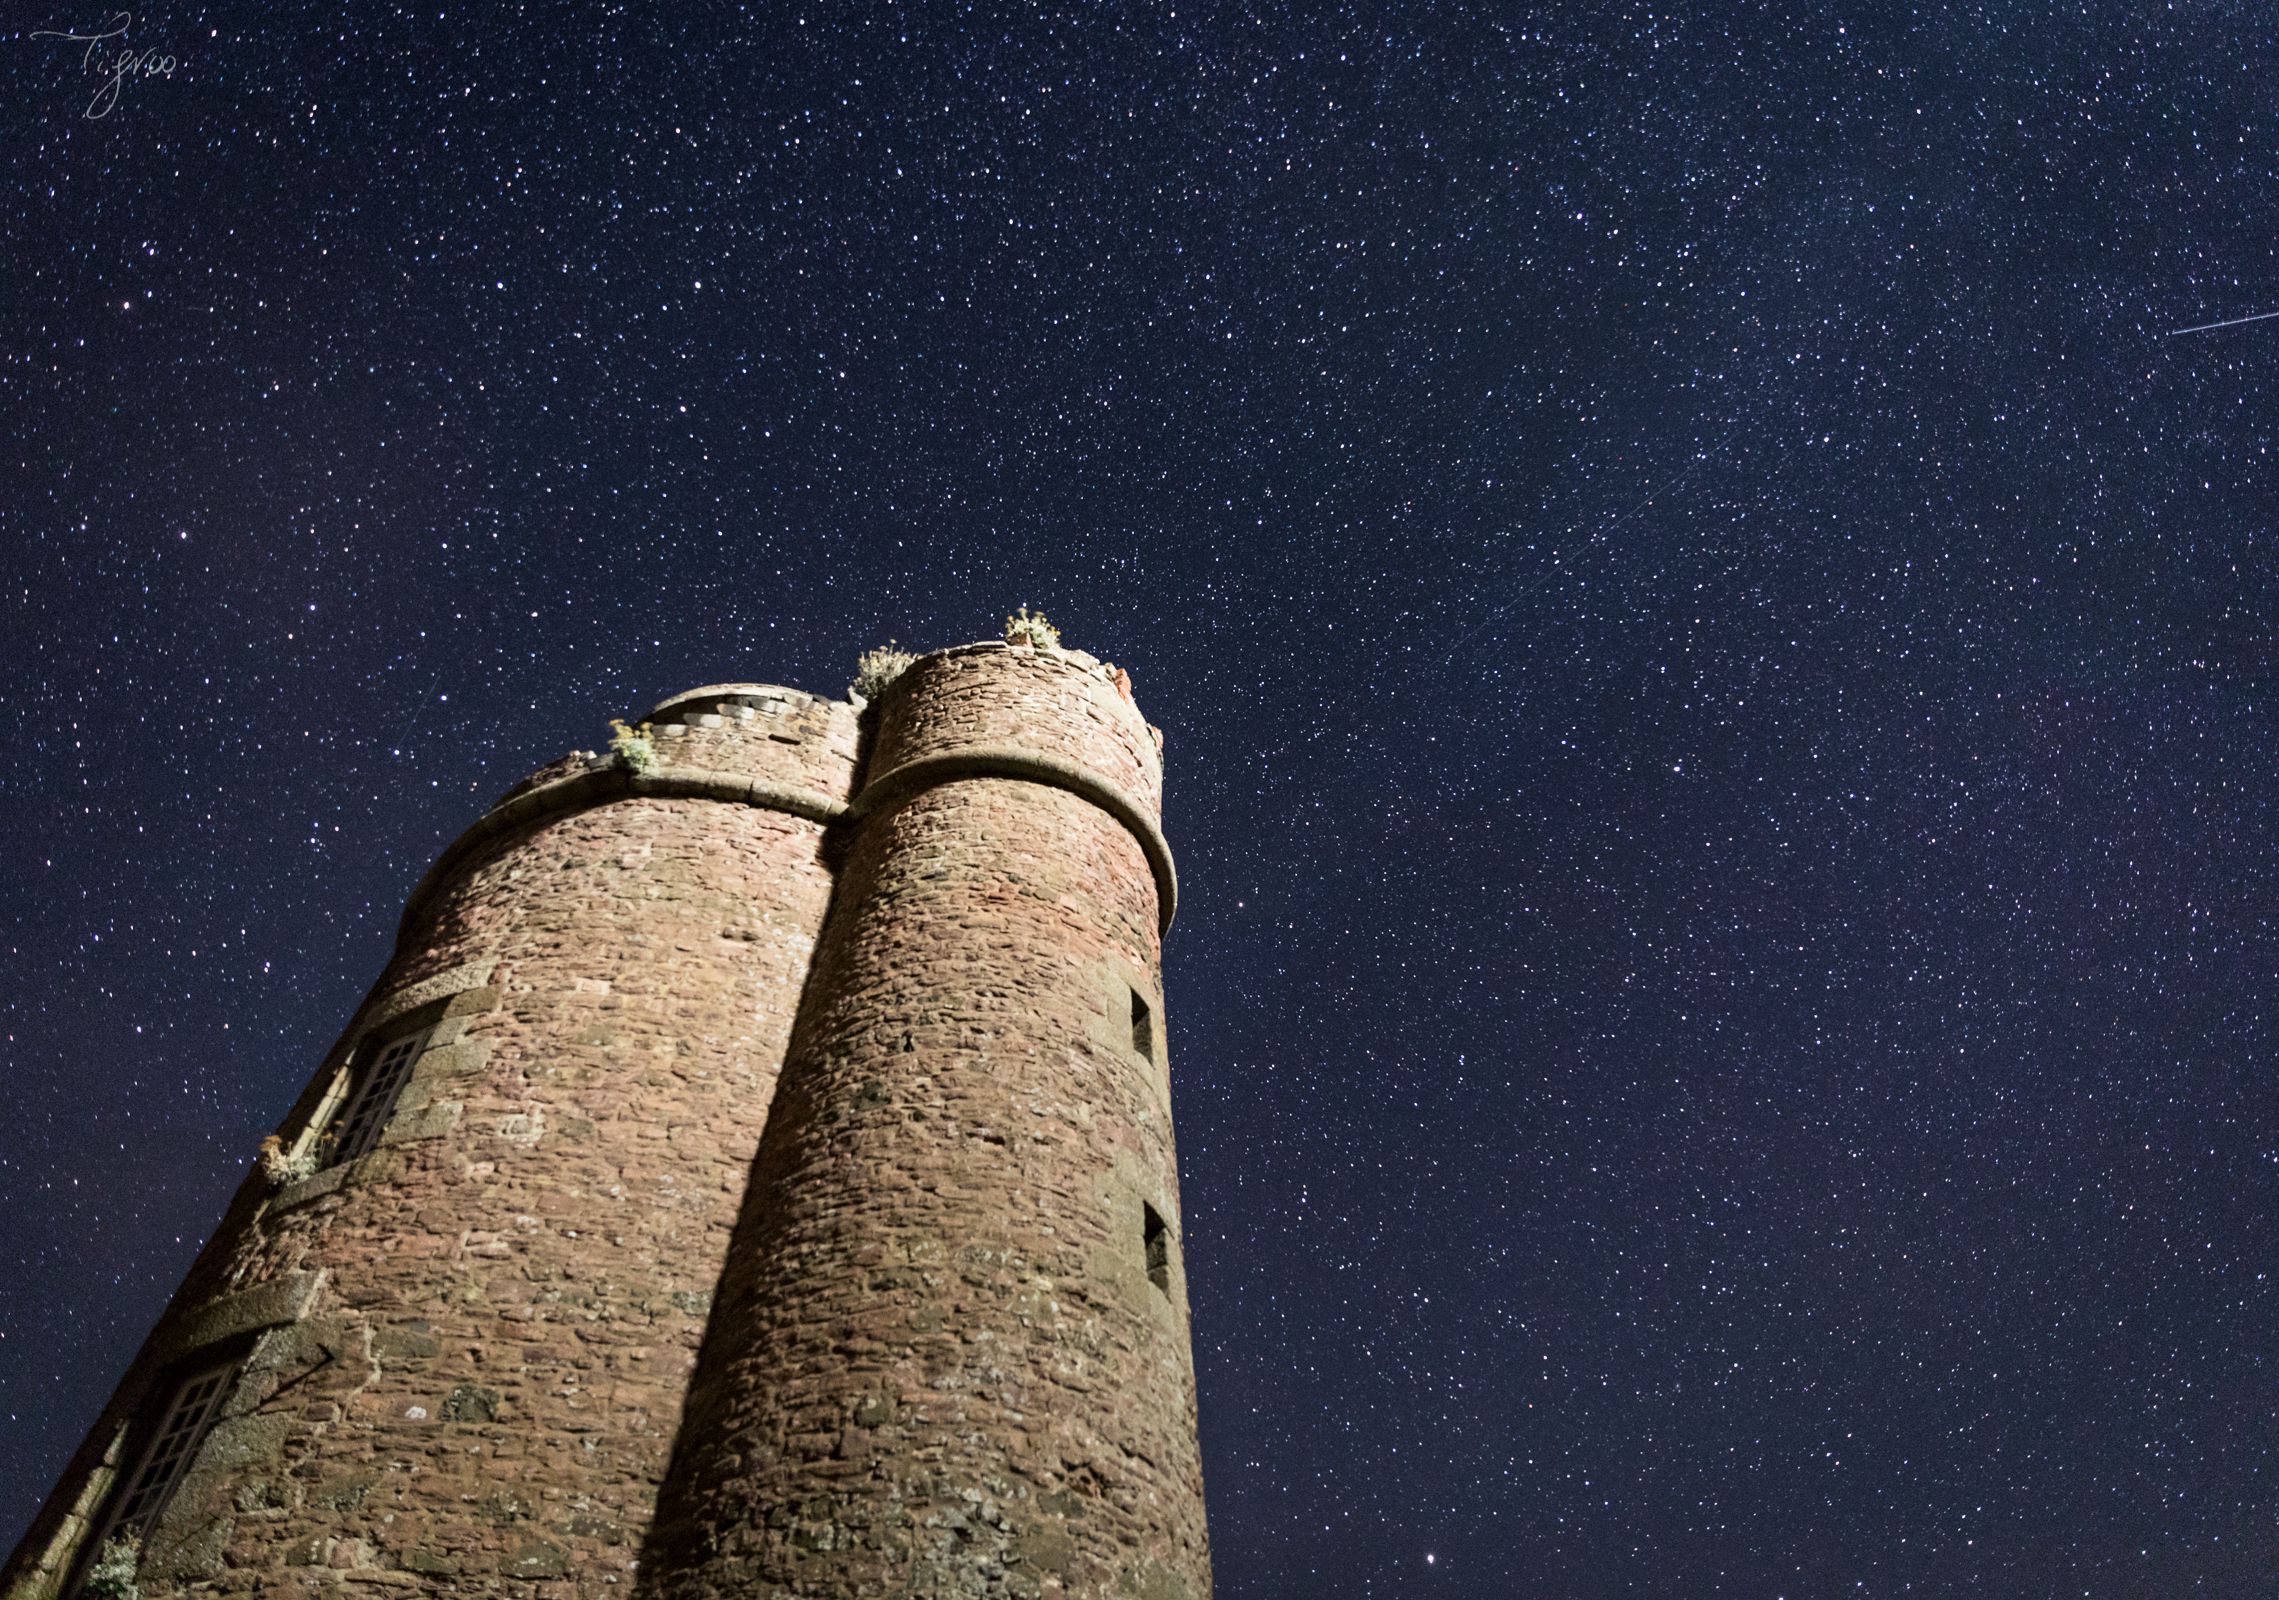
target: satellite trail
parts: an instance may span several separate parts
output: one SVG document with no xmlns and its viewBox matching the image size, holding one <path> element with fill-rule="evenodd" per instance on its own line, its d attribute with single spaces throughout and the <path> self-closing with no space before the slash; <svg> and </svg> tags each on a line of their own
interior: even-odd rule
<svg viewBox="0 0 2279 1600">
<path fill-rule="evenodd" d="M 2279 317 L 2279 311 L 2265 313 L 2190 327 L 2172 330 L 2166 336 L 2172 337 L 2180 335 L 2212 330 Z"/>
</svg>

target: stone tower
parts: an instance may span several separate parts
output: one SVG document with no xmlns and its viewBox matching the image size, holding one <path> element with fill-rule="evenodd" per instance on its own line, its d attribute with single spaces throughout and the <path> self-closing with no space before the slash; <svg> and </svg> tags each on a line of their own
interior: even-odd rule
<svg viewBox="0 0 2279 1600">
<path fill-rule="evenodd" d="M 424 1592 L 542 1596 L 1047 1596 L 1203 1600 L 1210 1593 L 1158 961 L 1176 884 L 1161 830 L 1159 748 L 1121 676 L 1080 652 L 991 642 L 918 658 L 867 710 L 761 684 L 714 685 L 667 700 L 628 755 L 567 757 L 518 786 L 446 852 L 411 896 L 395 956 L 246 1183 L 0 1579 L 0 1600 L 92 1593 L 138 1535 L 141 1593 L 286 1596 Z"/>
</svg>

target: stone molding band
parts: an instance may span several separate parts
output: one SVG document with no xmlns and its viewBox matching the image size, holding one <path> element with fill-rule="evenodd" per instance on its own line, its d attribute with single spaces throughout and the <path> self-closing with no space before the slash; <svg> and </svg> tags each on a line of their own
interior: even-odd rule
<svg viewBox="0 0 2279 1600">
<path fill-rule="evenodd" d="M 1160 932 L 1169 932 L 1177 907 L 1177 876 L 1171 852 L 1159 826 L 1138 801 L 1116 785 L 1081 765 L 1012 746 L 987 744 L 917 757 L 869 781 L 852 807 L 814 791 L 717 770 L 675 766 L 640 775 L 618 765 L 594 768 L 537 786 L 490 809 L 440 854 L 410 894 L 398 928 L 401 939 L 448 877 L 480 846 L 540 820 L 625 797 L 699 798 L 782 811 L 828 827 L 842 821 L 857 823 L 926 787 L 958 779 L 991 777 L 1030 781 L 1072 792 L 1106 810 L 1135 837 L 1148 861 L 1158 891 Z"/>
<path fill-rule="evenodd" d="M 729 772 L 677 766 L 639 775 L 620 765 L 610 765 L 567 776 L 531 789 L 492 808 L 442 852 L 411 893 L 399 924 L 399 938 L 407 932 L 430 898 L 467 856 L 486 843 L 542 819 L 628 797 L 700 798 L 778 810 L 828 826 L 849 814 L 848 805 L 813 791 Z"/>
<path fill-rule="evenodd" d="M 1167 933 L 1175 916 L 1178 890 L 1174 861 L 1161 829 L 1140 802 L 1116 785 L 1083 766 L 1014 746 L 984 744 L 915 757 L 868 781 L 851 809 L 856 824 L 924 788 L 959 779 L 996 777 L 1034 782 L 1068 791 L 1104 809 L 1133 835 L 1147 858 L 1159 896 L 1159 931 Z"/>
<path fill-rule="evenodd" d="M 266 1284 L 213 1299 L 166 1330 L 163 1339 L 153 1344 L 153 1359 L 160 1366 L 242 1336 L 293 1323 L 306 1317 L 328 1274 L 322 1269 L 313 1272 L 291 1271 Z"/>
</svg>

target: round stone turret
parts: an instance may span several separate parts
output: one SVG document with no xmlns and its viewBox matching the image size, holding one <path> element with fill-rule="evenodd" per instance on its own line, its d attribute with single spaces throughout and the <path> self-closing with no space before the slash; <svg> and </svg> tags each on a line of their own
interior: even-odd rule
<svg viewBox="0 0 2279 1600">
<path fill-rule="evenodd" d="M 1121 675 L 1076 651 L 989 643 L 919 658 L 866 709 L 760 684 L 716 684 L 671 697 L 599 752 L 568 755 L 511 790 L 444 853 L 411 896 L 390 963 L 274 1139 L 0 1579 L 3 1600 L 56 1600 L 139 1553 L 141 1592 L 326 1596 L 387 1591 L 536 1597 L 1015 1596 L 1205 1600 L 1209 1582 L 1159 960 L 1177 881 L 1160 826 L 1160 748 Z"/>
<path fill-rule="evenodd" d="M 650 771 L 612 754 L 565 757 L 511 792 L 446 852 L 412 897 L 394 958 L 278 1133 L 0 1584 L 11 1600 L 63 1595 L 108 1537 L 141 1533 L 143 1590 L 332 1594 L 348 1579 L 434 1592 L 625 1594 L 629 1586 L 832 886 L 823 837 L 852 795 L 859 732 L 854 707 L 762 685 L 725 685 L 677 696 L 649 716 Z M 186 1394 L 212 1409 L 179 1463 L 163 1454 Z"/>
<path fill-rule="evenodd" d="M 1159 967 L 1175 882 L 1158 823 L 1162 773 L 1153 733 L 1109 670 L 1075 652 L 988 644 L 922 657 L 883 693 L 834 911 L 807 992 L 643 1569 L 642 1594 L 677 1600 L 762 1594 L 830 1596 L 1135 1595 L 1201 1600 L 1209 1585 Z"/>
</svg>

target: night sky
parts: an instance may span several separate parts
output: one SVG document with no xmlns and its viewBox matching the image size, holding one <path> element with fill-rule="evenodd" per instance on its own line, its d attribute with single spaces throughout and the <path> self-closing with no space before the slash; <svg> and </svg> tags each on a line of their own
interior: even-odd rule
<svg viewBox="0 0 2279 1600">
<path fill-rule="evenodd" d="M 2279 1564 L 2279 904 L 2272 459 L 2279 321 L 2170 332 L 2279 310 L 2279 21 L 2264 4 L 1478 8 L 1154 8 L 157 5 L 126 39 L 177 60 L 100 107 L 83 46 L 30 33 L 101 30 L 103 5 L 14 0 L 0 35 L 0 655 L 8 701 L 0 779 L 0 1547 L 27 1522 L 255 1154 L 387 958 L 403 897 L 438 850 L 520 775 L 682 687 L 753 678 L 839 693 L 864 646 L 966 642 L 1025 602 L 1121 666 L 1167 739 L 1167 825 L 1187 892 L 1166 963 L 1209 1504 L 1220 1596 L 2268 1596 Z"/>
</svg>

